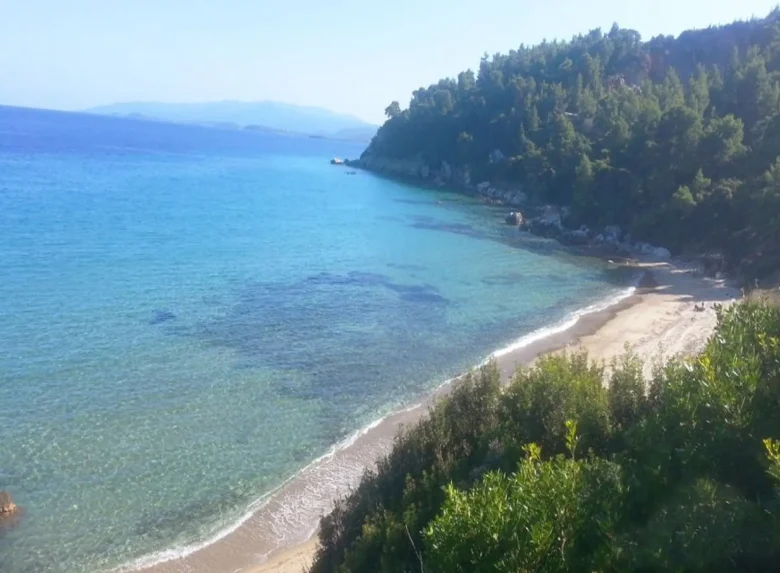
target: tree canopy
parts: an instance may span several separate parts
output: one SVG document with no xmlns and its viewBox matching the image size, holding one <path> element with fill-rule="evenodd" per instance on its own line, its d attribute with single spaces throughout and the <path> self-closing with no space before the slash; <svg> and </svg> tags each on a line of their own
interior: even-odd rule
<svg viewBox="0 0 780 573">
<path fill-rule="evenodd" d="M 469 169 L 474 181 L 490 180 L 498 184 L 519 185 L 538 202 L 572 205 L 573 224 L 620 224 L 635 237 L 677 250 L 724 252 L 745 271 L 759 274 L 780 262 L 780 193 L 774 174 L 780 154 L 780 11 L 775 10 L 765 18 L 685 32 L 676 38 L 661 35 L 644 43 L 637 32 L 614 26 L 606 33 L 598 29 L 565 41 L 546 42 L 483 58 L 476 73 L 470 70 L 415 91 L 406 110 L 395 101 L 385 110 L 388 118 L 364 154 L 392 158 L 418 158 L 435 167 L 444 162 Z"/>
</svg>

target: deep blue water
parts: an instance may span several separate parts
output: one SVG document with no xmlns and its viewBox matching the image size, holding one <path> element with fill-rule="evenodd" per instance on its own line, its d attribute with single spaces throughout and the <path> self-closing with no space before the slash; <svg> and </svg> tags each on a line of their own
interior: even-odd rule
<svg viewBox="0 0 780 573">
<path fill-rule="evenodd" d="M 0 529 L 0 570 L 6 573 L 54 571 L 99 571 L 163 549 L 204 538 L 237 518 L 251 501 L 278 484 L 356 429 L 415 398 L 524 334 L 564 318 L 570 312 L 617 292 L 628 281 L 597 263 L 568 256 L 555 244 L 504 226 L 501 211 L 455 194 L 416 188 L 327 164 L 331 156 L 358 156 L 362 148 L 348 143 L 92 116 L 0 107 L 0 490 L 8 489 L 25 512 L 15 527 Z"/>
</svg>

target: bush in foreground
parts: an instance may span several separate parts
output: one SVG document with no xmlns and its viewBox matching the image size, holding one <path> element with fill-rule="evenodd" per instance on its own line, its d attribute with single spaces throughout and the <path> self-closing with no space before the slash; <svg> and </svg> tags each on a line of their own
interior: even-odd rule
<svg viewBox="0 0 780 573">
<path fill-rule="evenodd" d="M 403 571 L 605 571 L 622 570 L 751 571 L 780 570 L 780 535 L 777 491 L 780 475 L 780 403 L 780 311 L 758 302 L 745 302 L 720 312 L 718 327 L 701 356 L 672 360 L 658 369 L 648 387 L 642 380 L 642 363 L 630 353 L 613 363 L 604 386 L 604 369 L 582 354 L 546 356 L 533 369 L 521 370 L 503 391 L 494 364 L 480 369 L 431 410 L 430 417 L 399 436 L 391 453 L 364 477 L 357 489 L 336 504 L 333 513 L 323 518 L 314 572 Z"/>
</svg>

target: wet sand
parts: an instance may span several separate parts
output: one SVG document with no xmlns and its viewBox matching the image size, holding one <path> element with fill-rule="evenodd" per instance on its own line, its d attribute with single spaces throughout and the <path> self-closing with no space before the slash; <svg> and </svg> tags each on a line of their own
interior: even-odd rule
<svg viewBox="0 0 780 573">
<path fill-rule="evenodd" d="M 228 572 L 259 573 L 300 573 L 309 567 L 316 548 L 316 529 L 319 518 L 329 511 L 332 501 L 358 482 L 363 471 L 389 450 L 394 437 L 403 426 L 415 423 L 427 412 L 429 406 L 451 389 L 452 384 L 445 384 L 418 406 L 388 416 L 343 447 L 307 467 L 266 499 L 241 525 L 223 537 L 186 556 L 159 564 L 144 570 L 162 573 L 178 572 L 197 573 Z M 717 322 L 713 304 L 731 302 L 740 296 L 739 290 L 716 281 L 694 277 L 690 272 L 665 264 L 643 264 L 646 273 L 635 294 L 606 309 L 583 316 L 572 328 L 497 357 L 498 366 L 504 380 L 508 379 L 518 366 L 531 364 L 536 357 L 566 348 L 585 348 L 593 360 L 608 362 L 622 353 L 628 345 L 646 361 L 645 373 L 648 377 L 654 361 L 679 353 L 694 353 L 702 349 Z M 694 305 L 705 303 L 705 311 L 694 311 Z M 313 498 L 322 501 L 312 505 Z"/>
</svg>

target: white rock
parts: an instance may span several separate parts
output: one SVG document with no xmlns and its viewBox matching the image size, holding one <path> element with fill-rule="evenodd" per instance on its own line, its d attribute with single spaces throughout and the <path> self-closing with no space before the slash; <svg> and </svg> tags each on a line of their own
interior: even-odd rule
<svg viewBox="0 0 780 573">
<path fill-rule="evenodd" d="M 555 213 L 546 215 L 539 220 L 543 223 L 548 226 L 554 226 L 560 228 L 562 227 L 561 217 L 560 213 Z"/>
<path fill-rule="evenodd" d="M 622 235 L 622 231 L 620 227 L 616 225 L 607 225 L 604 229 L 604 233 L 608 235 L 614 235 L 619 241 Z"/>
<path fill-rule="evenodd" d="M 504 154 L 498 149 L 495 149 L 490 153 L 489 158 L 490 162 L 495 163 L 502 162 L 505 158 Z"/>
<path fill-rule="evenodd" d="M 669 250 L 663 247 L 656 247 L 653 251 L 653 256 L 660 259 L 665 260 L 671 258 L 671 254 Z"/>
<path fill-rule="evenodd" d="M 520 191 L 519 191 L 514 194 L 513 199 L 512 199 L 515 204 L 522 204 L 527 202 L 527 196 L 524 192 Z"/>
</svg>

